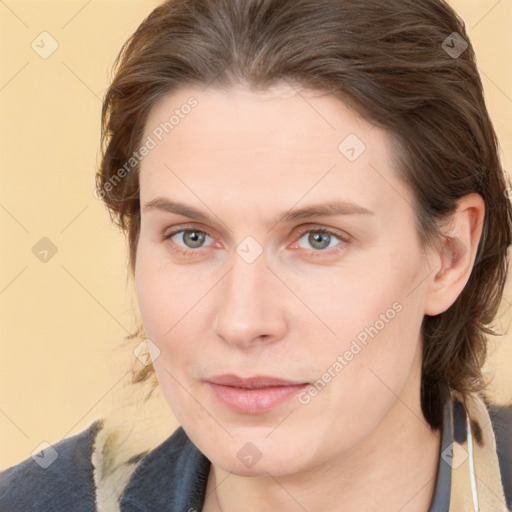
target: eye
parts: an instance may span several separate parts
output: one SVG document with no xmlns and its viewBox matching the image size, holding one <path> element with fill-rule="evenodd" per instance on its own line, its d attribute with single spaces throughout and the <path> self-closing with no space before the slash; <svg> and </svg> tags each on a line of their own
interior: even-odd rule
<svg viewBox="0 0 512 512">
<path fill-rule="evenodd" d="M 343 250 L 348 243 L 348 239 L 326 228 L 319 227 L 313 229 L 303 230 L 296 242 L 290 248 L 308 249 L 314 254 L 327 253 L 331 254 L 339 250 Z M 214 239 L 203 230 L 191 228 L 181 228 L 163 236 L 163 241 L 171 241 L 171 249 L 182 254 L 190 255 L 199 254 L 201 249 L 208 247 Z"/>
<path fill-rule="evenodd" d="M 187 253 L 189 249 L 190 250 L 199 249 L 203 247 L 207 239 L 213 240 L 208 234 L 203 231 L 195 229 L 181 229 L 181 230 L 170 233 L 163 238 L 166 240 L 171 240 L 177 245 L 183 248 Z"/>
<path fill-rule="evenodd" d="M 317 228 L 313 229 L 310 229 L 302 234 L 298 240 L 297 243 L 300 248 L 308 249 L 312 249 L 318 252 L 333 248 L 340 245 L 340 241 L 344 246 L 345 239 L 331 231 L 325 228 Z"/>
</svg>

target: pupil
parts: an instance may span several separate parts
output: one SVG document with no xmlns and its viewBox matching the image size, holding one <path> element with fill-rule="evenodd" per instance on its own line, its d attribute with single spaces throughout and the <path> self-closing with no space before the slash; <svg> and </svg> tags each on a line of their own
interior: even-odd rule
<svg viewBox="0 0 512 512">
<path fill-rule="evenodd" d="M 188 232 L 184 234 L 184 242 L 190 247 L 196 248 L 201 246 L 201 245 L 204 240 L 204 234 L 193 231 L 194 232 Z"/>
<path fill-rule="evenodd" d="M 320 233 L 319 232 L 315 233 L 311 233 L 309 237 L 309 241 L 313 247 L 320 249 L 324 249 L 329 246 L 330 240 L 330 235 L 324 233 Z"/>
</svg>

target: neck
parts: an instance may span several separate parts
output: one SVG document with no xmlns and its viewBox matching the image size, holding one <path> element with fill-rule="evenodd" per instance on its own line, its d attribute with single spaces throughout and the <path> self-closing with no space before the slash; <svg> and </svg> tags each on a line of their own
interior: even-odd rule
<svg viewBox="0 0 512 512">
<path fill-rule="evenodd" d="M 313 510 L 355 512 L 363 510 L 378 510 L 382 512 L 427 512 L 435 489 L 441 433 L 430 429 L 421 412 L 419 393 L 405 393 L 400 397 L 375 431 L 341 458 L 303 472 L 278 477 L 270 476 L 246 477 L 227 472 L 212 464 L 207 482 L 204 512 L 232 512 L 240 510 L 241 502 L 245 512 Z"/>
</svg>

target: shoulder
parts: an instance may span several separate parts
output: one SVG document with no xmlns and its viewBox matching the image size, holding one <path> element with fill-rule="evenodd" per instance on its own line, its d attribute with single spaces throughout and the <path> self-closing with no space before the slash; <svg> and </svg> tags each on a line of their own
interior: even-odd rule
<svg viewBox="0 0 512 512">
<path fill-rule="evenodd" d="M 56 510 L 72 510 L 76 512 L 92 512 L 96 511 L 95 500 L 95 489 L 91 456 L 94 443 L 98 431 L 102 428 L 103 420 L 96 420 L 87 429 L 76 435 L 63 439 L 34 457 L 30 457 L 14 466 L 0 472 L 0 509 L 4 512 L 44 512 Z"/>
<path fill-rule="evenodd" d="M 488 409 L 492 424 L 497 437 L 510 446 L 512 442 L 512 404 L 502 406 L 493 404 L 489 404 Z M 510 458 L 510 451 L 509 456 Z"/>
<path fill-rule="evenodd" d="M 488 405 L 488 410 L 496 440 L 496 447 L 504 490 L 508 507 L 512 510 L 512 405 L 503 406 L 493 405 Z"/>
</svg>

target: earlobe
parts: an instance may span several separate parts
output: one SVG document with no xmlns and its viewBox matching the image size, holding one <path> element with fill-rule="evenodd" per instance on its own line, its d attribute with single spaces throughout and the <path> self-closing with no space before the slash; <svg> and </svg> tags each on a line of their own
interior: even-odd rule
<svg viewBox="0 0 512 512">
<path fill-rule="evenodd" d="M 457 208 L 444 231 L 445 238 L 440 249 L 434 256 L 439 265 L 439 270 L 432 276 L 427 293 L 425 304 L 425 315 L 435 316 L 447 310 L 456 300 L 469 280 L 474 264 L 478 247 L 482 233 L 485 213 L 485 204 L 480 194 L 472 193 L 460 199 L 457 203 Z"/>
</svg>

